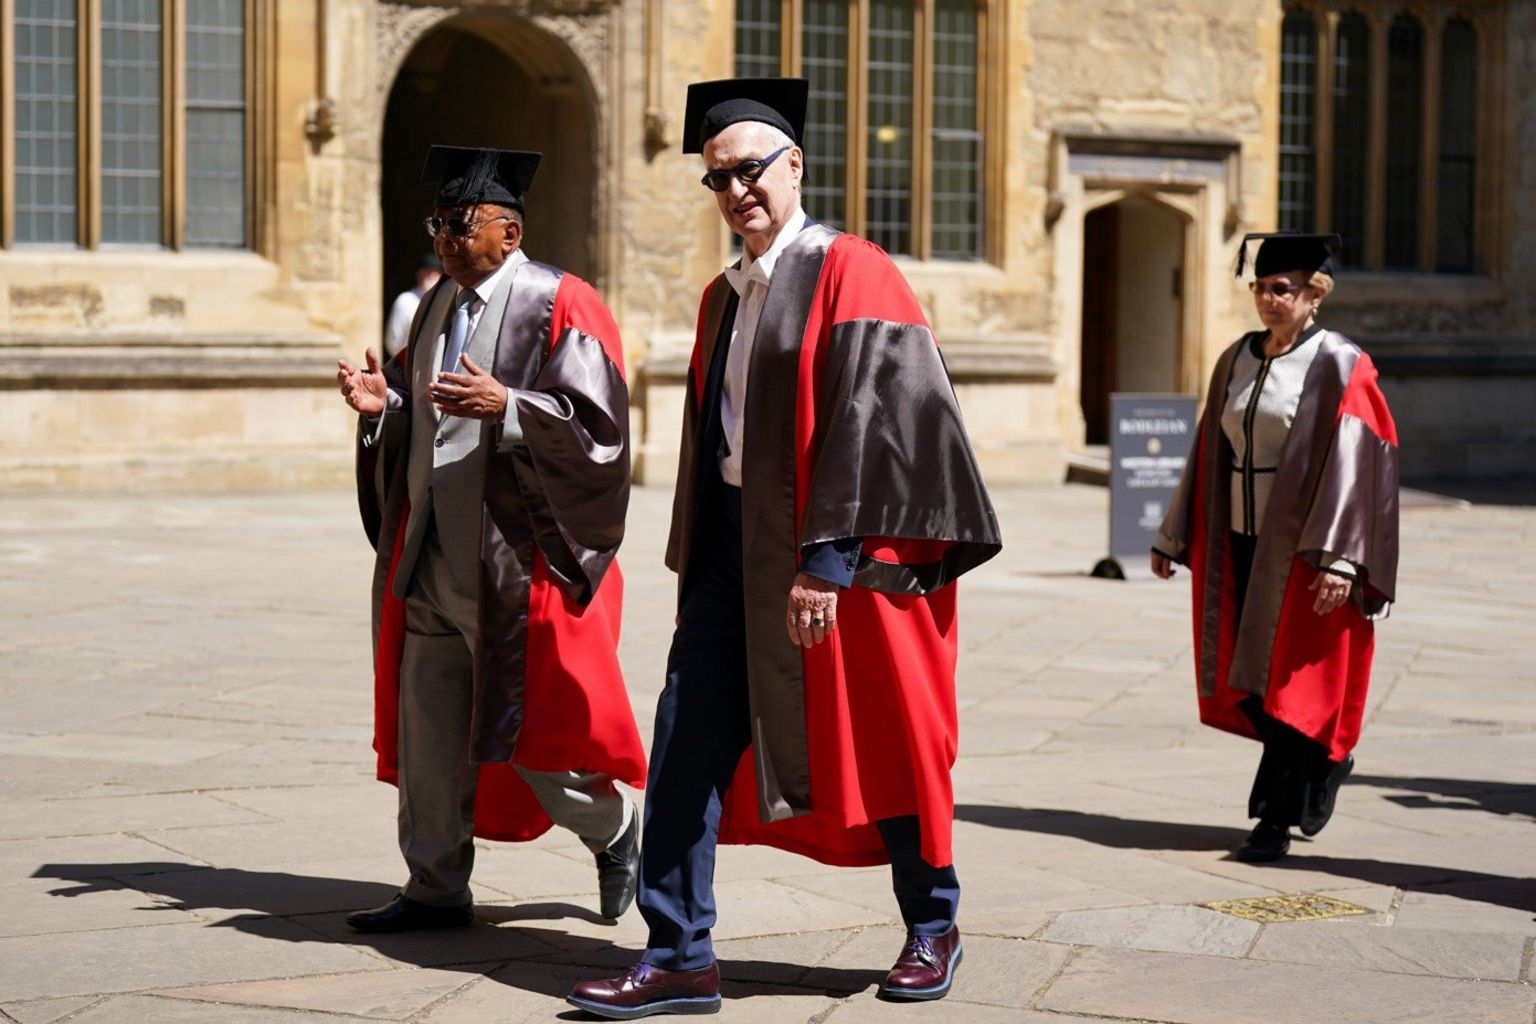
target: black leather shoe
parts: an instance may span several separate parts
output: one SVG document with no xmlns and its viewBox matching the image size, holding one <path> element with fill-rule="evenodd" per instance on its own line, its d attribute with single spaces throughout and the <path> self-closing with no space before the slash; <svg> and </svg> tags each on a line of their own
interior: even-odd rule
<svg viewBox="0 0 1536 1024">
<path fill-rule="evenodd" d="M 1315 836 L 1326 826 L 1333 813 L 1339 788 L 1352 772 L 1354 765 L 1353 755 L 1347 755 L 1342 761 L 1334 763 L 1325 779 L 1311 788 L 1310 796 L 1300 818 L 1299 829 L 1307 837 Z"/>
<path fill-rule="evenodd" d="M 439 907 L 415 901 L 400 893 L 384 906 L 351 914 L 346 918 L 346 923 L 355 930 L 368 933 L 391 933 L 415 930 L 466 927 L 473 923 L 473 904 L 450 907 Z"/>
<path fill-rule="evenodd" d="M 622 916 L 634 901 L 637 892 L 640 857 L 639 837 L 640 827 L 638 810 L 633 810 L 628 828 L 607 849 L 595 855 L 599 881 L 600 913 L 604 918 L 615 920 Z"/>
<path fill-rule="evenodd" d="M 1265 821 L 1260 821 L 1248 838 L 1245 844 L 1236 851 L 1235 855 L 1238 860 L 1250 863 L 1264 863 L 1276 861 L 1288 852 L 1290 845 L 1288 827 Z"/>
</svg>

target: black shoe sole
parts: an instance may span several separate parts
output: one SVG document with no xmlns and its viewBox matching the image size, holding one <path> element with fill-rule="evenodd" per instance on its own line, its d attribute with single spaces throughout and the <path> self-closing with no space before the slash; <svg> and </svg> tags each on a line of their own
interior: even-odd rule
<svg viewBox="0 0 1536 1024">
<path fill-rule="evenodd" d="M 878 993 L 880 998 L 887 1001 L 902 1002 L 932 1001 L 942 999 L 947 995 L 952 987 L 956 973 L 963 959 L 963 941 L 951 960 L 945 983 L 929 989 L 906 989 L 892 988 L 882 985 Z"/>
<path fill-rule="evenodd" d="M 1249 847 L 1239 848 L 1235 853 L 1236 860 L 1246 863 L 1271 863 L 1283 858 L 1289 851 L 1290 845 L 1288 841 L 1284 846 L 1277 848 L 1254 849 Z"/>
<path fill-rule="evenodd" d="M 659 1001 L 635 1007 L 614 1007 L 568 996 L 566 1002 L 579 1010 L 602 1019 L 615 1020 L 632 1020 L 659 1014 L 688 1015 L 709 1015 L 718 1013 L 722 1007 L 719 995 L 711 997 L 691 997 Z"/>
<path fill-rule="evenodd" d="M 349 919 L 345 922 L 352 930 L 365 934 L 397 934 L 416 931 L 439 930 L 468 927 L 475 922 L 472 914 L 461 920 L 456 919 L 406 924 L 387 923 L 379 925 L 355 922 Z"/>
</svg>

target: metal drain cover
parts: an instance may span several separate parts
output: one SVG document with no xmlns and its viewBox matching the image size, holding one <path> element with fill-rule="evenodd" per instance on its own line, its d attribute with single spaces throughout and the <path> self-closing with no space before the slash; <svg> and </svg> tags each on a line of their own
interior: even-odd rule
<svg viewBox="0 0 1536 1024">
<path fill-rule="evenodd" d="M 1207 908 L 1261 924 L 1317 920 L 1372 913 L 1367 908 L 1315 893 L 1296 893 L 1212 902 L 1203 905 Z"/>
</svg>

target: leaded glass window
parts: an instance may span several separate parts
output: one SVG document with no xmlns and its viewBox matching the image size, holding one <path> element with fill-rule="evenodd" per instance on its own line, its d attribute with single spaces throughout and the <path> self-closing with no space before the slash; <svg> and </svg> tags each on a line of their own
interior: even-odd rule
<svg viewBox="0 0 1536 1024">
<path fill-rule="evenodd" d="M 1368 138 L 1371 115 L 1370 102 L 1370 26 L 1362 14 L 1351 12 L 1340 16 L 1334 48 L 1333 122 L 1332 229 L 1344 238 L 1343 250 L 1335 260 L 1343 266 L 1360 266 L 1364 261 L 1367 211 Z"/>
<path fill-rule="evenodd" d="M 74 0 L 14 0 L 14 105 L 15 131 L 14 164 L 14 237 L 17 244 L 76 244 L 78 231 L 77 32 Z"/>
<path fill-rule="evenodd" d="M 974 0 L 936 0 L 934 39 L 933 134 L 932 157 L 933 174 L 932 255 L 939 258 L 977 258 L 982 254 L 983 140 L 979 117 L 979 45 L 977 13 Z"/>
<path fill-rule="evenodd" d="M 780 74 L 781 24 L 779 0 L 737 0 L 735 28 L 735 77 L 773 77 Z"/>
<path fill-rule="evenodd" d="M 914 27 L 911 0 L 871 0 L 869 38 L 866 222 L 866 237 L 893 253 L 911 252 L 911 200 L 912 180 Z"/>
<path fill-rule="evenodd" d="M 736 0 L 736 74 L 742 77 L 785 74 L 804 76 L 812 83 L 803 142 L 805 152 L 804 205 L 812 219 L 863 235 L 893 253 L 921 258 L 976 259 L 986 254 L 984 220 L 989 184 L 985 145 L 982 68 L 1001 65 L 985 61 L 987 3 L 970 0 Z"/>
<path fill-rule="evenodd" d="M 848 12 L 845 0 L 804 0 L 803 31 L 803 73 L 812 83 L 805 131 L 806 175 L 802 189 L 805 208 L 811 218 L 842 230 L 846 223 L 847 168 Z"/>
<path fill-rule="evenodd" d="M 1441 85 L 1437 190 L 1437 235 L 1436 268 L 1441 271 L 1466 272 L 1475 268 L 1474 238 L 1477 130 L 1478 42 L 1475 28 L 1463 18 L 1448 21 L 1442 30 Z"/>
<path fill-rule="evenodd" d="M 1420 172 L 1422 161 L 1423 79 L 1423 25 L 1412 15 L 1398 15 L 1391 23 L 1388 35 L 1388 96 L 1386 152 L 1386 209 L 1384 258 L 1386 268 L 1413 268 L 1419 264 Z"/>
<path fill-rule="evenodd" d="M 1293 11 L 1285 16 L 1282 29 L 1280 109 L 1279 178 L 1279 225 L 1282 229 L 1313 231 L 1315 219 L 1315 156 L 1314 143 L 1317 30 L 1313 15 L 1305 11 Z"/>
<path fill-rule="evenodd" d="M 156 0 L 101 0 L 101 230 L 103 243 L 157 246 L 162 243 L 162 162 L 163 144 L 161 4 Z"/>
<path fill-rule="evenodd" d="M 10 207 L 0 210 L 0 246 L 64 245 L 89 247 L 245 247 L 250 237 L 247 13 L 253 0 L 0 0 L 0 40 L 0 82 L 11 82 L 6 138 L 0 138 L 0 167 L 10 173 Z"/>
<path fill-rule="evenodd" d="M 244 0 L 187 0 L 186 162 L 187 166 L 186 244 L 204 247 L 243 247 L 246 243 L 245 208 L 246 125 Z"/>
</svg>

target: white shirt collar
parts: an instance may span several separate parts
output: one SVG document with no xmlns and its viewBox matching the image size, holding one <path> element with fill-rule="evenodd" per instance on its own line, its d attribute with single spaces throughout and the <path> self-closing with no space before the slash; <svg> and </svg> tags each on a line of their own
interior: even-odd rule
<svg viewBox="0 0 1536 1024">
<path fill-rule="evenodd" d="M 490 276 L 473 287 L 476 297 L 480 302 L 488 304 L 494 292 L 503 279 L 515 268 L 528 260 L 526 254 L 519 248 L 512 253 Z"/>
<path fill-rule="evenodd" d="M 797 207 L 794 213 L 778 234 L 767 252 L 755 260 L 744 250 L 739 267 L 727 267 L 724 272 L 728 282 L 738 294 L 744 296 L 747 287 L 752 281 L 767 286 L 770 282 L 774 267 L 778 259 L 803 229 L 808 219 L 803 207 Z"/>
</svg>

